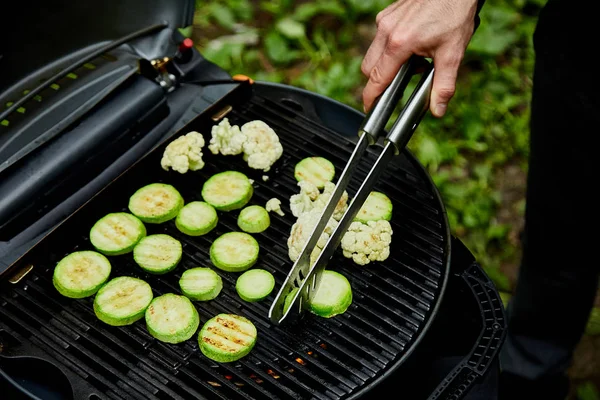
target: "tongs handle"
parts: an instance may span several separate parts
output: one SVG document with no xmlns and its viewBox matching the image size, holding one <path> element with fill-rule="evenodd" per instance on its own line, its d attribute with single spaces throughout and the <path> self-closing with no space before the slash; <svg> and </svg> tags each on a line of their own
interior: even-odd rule
<svg viewBox="0 0 600 400">
<path fill-rule="evenodd" d="M 433 82 L 434 69 L 433 64 L 425 60 L 424 68 L 422 75 L 414 90 L 405 105 L 386 137 L 385 142 L 390 142 L 394 144 L 396 156 L 404 149 L 425 113 L 427 112 L 430 104 L 430 99 Z"/>
<path fill-rule="evenodd" d="M 377 98 L 374 105 L 367 115 L 359 129 L 359 135 L 368 134 L 370 145 L 374 144 L 385 132 L 385 128 L 412 77 L 423 65 L 425 69 L 421 79 L 386 138 L 386 141 L 393 142 L 398 153 L 405 146 L 428 107 L 433 76 L 433 66 L 421 56 L 412 55 L 402 66 L 386 90 Z"/>
</svg>

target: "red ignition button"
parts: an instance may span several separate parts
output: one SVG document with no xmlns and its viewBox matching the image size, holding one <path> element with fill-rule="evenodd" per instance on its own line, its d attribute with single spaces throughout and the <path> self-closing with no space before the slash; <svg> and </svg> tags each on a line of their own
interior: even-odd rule
<svg viewBox="0 0 600 400">
<path fill-rule="evenodd" d="M 180 43 L 179 50 L 182 54 L 193 47 L 193 41 L 189 38 L 185 38 L 181 44 Z"/>
</svg>

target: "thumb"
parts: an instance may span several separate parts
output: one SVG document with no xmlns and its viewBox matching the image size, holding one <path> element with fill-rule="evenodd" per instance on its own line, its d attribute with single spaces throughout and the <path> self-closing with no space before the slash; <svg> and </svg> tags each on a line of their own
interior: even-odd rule
<svg viewBox="0 0 600 400">
<path fill-rule="evenodd" d="M 430 110 L 435 117 L 442 117 L 446 112 L 448 104 L 453 96 L 454 96 L 458 71 L 463 55 L 455 52 L 447 51 L 437 53 L 434 59 L 434 66 L 435 70 L 434 75 L 430 103 Z"/>
</svg>

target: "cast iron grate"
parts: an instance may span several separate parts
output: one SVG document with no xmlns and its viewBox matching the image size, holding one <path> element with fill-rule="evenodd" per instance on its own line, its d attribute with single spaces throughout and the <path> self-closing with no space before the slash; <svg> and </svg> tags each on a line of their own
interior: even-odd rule
<svg viewBox="0 0 600 400">
<path fill-rule="evenodd" d="M 360 267 L 337 253 L 329 265 L 348 277 L 353 287 L 354 301 L 347 313 L 332 319 L 323 319 L 307 315 L 299 326 L 273 326 L 267 316 L 268 308 L 292 264 L 288 258 L 286 241 L 295 218 L 289 209 L 289 197 L 298 191 L 293 175 L 294 165 L 303 157 L 320 154 L 334 162 L 339 175 L 354 146 L 350 140 L 291 110 L 268 99 L 256 96 L 227 115 L 231 123 L 240 125 L 249 120 L 262 119 L 278 132 L 285 153 L 263 182 L 262 172 L 250 170 L 239 156 L 214 156 L 205 148 L 206 167 L 200 171 L 183 175 L 162 170 L 159 165 L 165 143 L 115 181 L 50 235 L 33 251 L 34 269 L 16 285 L 5 283 L 0 294 L 0 334 L 20 342 L 31 342 L 50 354 L 95 388 L 95 392 L 116 399 L 182 399 L 186 398 L 259 399 L 345 399 L 360 393 L 361 388 L 383 375 L 397 364 L 418 338 L 440 297 L 439 291 L 445 278 L 448 235 L 442 208 L 432 186 L 418 166 L 403 156 L 388 168 L 376 190 L 388 193 L 394 204 L 392 253 L 386 262 Z M 196 337 L 177 346 L 155 341 L 147 332 L 143 320 L 126 327 L 108 327 L 97 320 L 92 310 L 92 299 L 72 300 L 59 295 L 50 283 L 55 262 L 71 251 L 91 248 L 87 236 L 92 222 L 108 212 L 126 211 L 127 200 L 136 188 L 151 182 L 172 183 L 187 201 L 200 200 L 201 185 L 208 176 L 226 169 L 241 170 L 255 180 L 255 193 L 250 203 L 264 205 L 272 196 L 282 200 L 283 218 L 272 213 L 272 226 L 263 233 L 255 235 L 261 246 L 261 256 L 256 266 L 271 271 L 276 279 L 276 289 L 264 302 L 244 303 L 235 292 L 234 285 L 238 274 L 219 272 L 225 282 L 222 292 L 213 302 L 195 302 L 203 322 L 220 312 L 233 312 L 250 318 L 258 328 L 259 340 L 251 354 L 235 363 L 219 364 L 210 361 L 199 352 Z M 172 221 L 157 226 L 147 225 L 148 234 L 163 232 L 182 240 L 184 256 L 179 267 L 169 275 L 155 276 L 144 274 L 134 263 L 131 255 L 112 257 L 113 275 L 133 275 L 148 281 L 157 295 L 169 292 L 179 293 L 178 280 L 185 268 L 210 265 L 208 250 L 211 242 L 220 234 L 237 229 L 237 212 L 219 214 L 219 225 L 206 236 L 191 238 L 180 234 Z M 211 116 L 199 116 L 180 133 L 197 130 L 210 139 Z M 348 187 L 351 197 L 379 151 L 371 148 L 359 174 Z"/>
</svg>

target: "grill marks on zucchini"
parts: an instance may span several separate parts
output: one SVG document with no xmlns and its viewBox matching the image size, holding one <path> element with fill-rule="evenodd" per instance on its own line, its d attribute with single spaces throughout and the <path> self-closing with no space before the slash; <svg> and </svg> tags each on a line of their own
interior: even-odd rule
<svg viewBox="0 0 600 400">
<path fill-rule="evenodd" d="M 192 303 L 187 297 L 170 293 L 154 298 L 146 310 L 145 315 L 145 319 L 148 331 L 152 336 L 161 341 L 169 343 L 180 343 L 191 338 L 199 327 L 200 319 L 198 312 Z"/>
<path fill-rule="evenodd" d="M 246 175 L 240 172 L 234 171 L 225 171 L 211 176 L 203 185 L 201 194 L 204 201 L 210 204 L 216 209 L 220 211 L 230 211 L 242 208 L 247 204 L 253 195 L 254 189 L 250 181 Z"/>
<path fill-rule="evenodd" d="M 270 225 L 270 217 L 267 211 L 264 207 L 257 205 L 251 205 L 241 210 L 237 220 L 238 227 L 245 232 L 250 233 L 259 233 L 265 231 Z"/>
<path fill-rule="evenodd" d="M 82 298 L 90 296 L 96 293 L 107 280 L 111 272 L 111 265 L 108 259 L 103 255 L 94 251 L 86 251 L 74 252 L 61 259 L 57 264 L 54 270 L 52 282 L 57 291 L 64 296 L 72 298 Z"/>
<path fill-rule="evenodd" d="M 217 238 L 212 244 L 210 248 L 210 257 L 211 261 L 216 267 L 228 272 L 242 272 L 248 269 L 256 263 L 259 253 L 259 243 L 250 235 L 243 232 L 228 232 Z"/>
<path fill-rule="evenodd" d="M 180 288 L 183 294 L 192 300 L 205 301 L 211 300 L 217 297 L 223 287 L 222 279 L 216 272 L 209 268 L 198 267 L 186 270 L 182 275 L 179 281 Z"/>
<path fill-rule="evenodd" d="M 146 310 L 153 298 L 153 293 L 149 284 L 143 280 L 132 277 L 122 276 L 113 279 L 100 288 L 94 300 L 93 308 L 96 315 L 99 319 L 107 324 L 114 326 L 120 326 L 132 324 L 143 317 Z"/>
<path fill-rule="evenodd" d="M 128 206 L 130 212 L 139 218 L 143 222 L 156 224 L 165 222 L 176 217 L 184 204 L 183 198 L 177 189 L 172 185 L 160 183 L 154 183 L 145 186 L 137 190 L 130 198 Z"/>
<path fill-rule="evenodd" d="M 164 274 L 169 272 L 176 268 L 182 257 L 182 246 L 180 242 L 169 235 L 163 234 L 157 234 L 144 237 L 135 247 L 133 251 L 134 261 L 145 271 L 152 274 Z"/>
<path fill-rule="evenodd" d="M 332 162 L 323 157 L 314 156 L 312 157 L 308 157 L 303 159 L 296 164 L 294 171 L 294 176 L 297 181 L 308 181 L 312 183 L 320 189 L 324 188 L 326 182 L 332 181 L 335 176 L 335 168 Z"/>
<path fill-rule="evenodd" d="M 393 205 L 389 197 L 383 193 L 375 191 L 372 191 L 367 198 L 359 211 L 353 220 L 359 222 L 366 223 L 370 221 L 374 221 L 385 220 L 390 221 L 392 218 Z"/>
<path fill-rule="evenodd" d="M 248 354 L 255 345 L 257 337 L 257 332 L 256 328 L 252 322 L 246 318 L 238 315 L 221 313 L 217 315 L 206 322 L 202 328 L 198 336 L 199 347 L 204 355 L 210 359 L 217 362 L 230 362 L 238 360 Z"/>
<path fill-rule="evenodd" d="M 96 222 L 92 227 L 89 234 L 91 243 L 97 251 L 106 255 L 112 255 L 112 256 L 125 254 L 131 252 L 135 246 L 142 238 L 146 236 L 147 231 L 141 220 L 131 214 L 123 212 L 117 212 L 108 214 Z"/>
<path fill-rule="evenodd" d="M 176 218 L 175 223 L 178 230 L 187 235 L 192 236 L 196 236 L 205 235 L 215 228 L 218 222 L 218 216 L 216 211 L 213 206 L 205 202 L 198 201 L 194 201 L 185 205 L 180 211 Z"/>
</svg>

